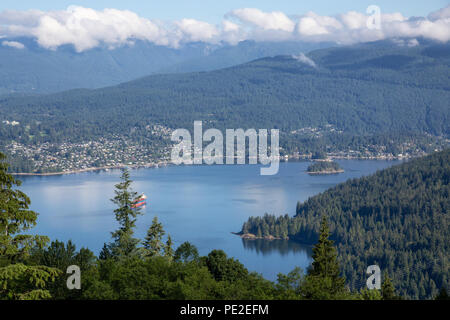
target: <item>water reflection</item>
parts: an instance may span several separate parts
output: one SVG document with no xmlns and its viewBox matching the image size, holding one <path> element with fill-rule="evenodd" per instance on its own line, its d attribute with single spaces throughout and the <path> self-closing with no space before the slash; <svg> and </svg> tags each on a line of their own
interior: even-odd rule
<svg viewBox="0 0 450 320">
<path fill-rule="evenodd" d="M 312 247 L 307 245 L 301 244 L 297 242 L 290 240 L 271 240 L 257 239 L 253 240 L 247 239 L 242 239 L 242 243 L 245 250 L 253 251 L 264 256 L 269 255 L 275 252 L 279 253 L 281 256 L 285 256 L 290 253 L 299 254 L 305 254 L 308 256 L 312 256 Z"/>
</svg>

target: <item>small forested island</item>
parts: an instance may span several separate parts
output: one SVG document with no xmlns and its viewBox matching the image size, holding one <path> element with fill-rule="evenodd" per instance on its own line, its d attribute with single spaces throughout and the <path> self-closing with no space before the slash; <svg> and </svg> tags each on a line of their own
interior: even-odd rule
<svg viewBox="0 0 450 320">
<path fill-rule="evenodd" d="M 309 166 L 308 166 L 307 170 L 308 174 L 312 175 L 323 174 L 332 174 L 343 173 L 344 171 L 340 166 L 339 164 L 333 161 L 317 161 L 319 162 L 315 162 Z"/>
</svg>

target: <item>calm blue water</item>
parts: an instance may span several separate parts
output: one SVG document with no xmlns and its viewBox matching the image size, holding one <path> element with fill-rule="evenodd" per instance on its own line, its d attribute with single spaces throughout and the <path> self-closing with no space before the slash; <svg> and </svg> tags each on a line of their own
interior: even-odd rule
<svg viewBox="0 0 450 320">
<path fill-rule="evenodd" d="M 155 214 L 172 237 L 176 246 L 185 241 L 190 241 L 198 247 L 200 254 L 204 255 L 215 249 L 222 249 L 230 256 L 237 258 L 250 270 L 262 273 L 266 278 L 274 280 L 278 272 L 287 273 L 297 266 L 306 269 L 310 262 L 311 248 L 291 241 L 244 241 L 230 232 L 238 232 L 249 216 L 262 215 L 266 213 L 294 215 L 297 201 L 304 201 L 308 198 L 350 178 L 366 175 L 395 164 L 395 161 L 343 160 L 339 162 L 346 172 L 338 175 L 310 176 L 305 171 L 309 162 L 297 162 L 281 163 L 279 173 L 274 176 L 259 176 L 259 166 L 254 165 L 212 166 L 173 166 L 155 169 L 137 169 L 131 171 L 134 191 L 143 192 L 149 197 L 149 205 L 138 218 L 136 236 L 143 238 Z M 105 172 L 94 172 L 69 175 L 38 177 L 22 177 L 23 184 L 21 188 L 32 200 L 32 209 L 40 213 L 37 226 L 33 229 L 34 233 L 47 235 L 53 240 L 73 240 L 78 247 L 88 247 L 97 254 L 105 242 L 110 241 L 110 232 L 118 228 L 113 213 L 114 205 L 109 199 L 114 196 L 114 185 L 119 182 L 120 170 Z"/>
</svg>

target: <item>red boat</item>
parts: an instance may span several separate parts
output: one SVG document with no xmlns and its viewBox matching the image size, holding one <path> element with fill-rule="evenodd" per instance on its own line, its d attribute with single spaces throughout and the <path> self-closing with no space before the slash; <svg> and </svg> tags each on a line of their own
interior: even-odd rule
<svg viewBox="0 0 450 320">
<path fill-rule="evenodd" d="M 146 201 L 147 198 L 145 194 L 142 194 L 134 200 L 132 205 L 130 206 L 134 209 L 145 206 L 147 204 Z"/>
</svg>

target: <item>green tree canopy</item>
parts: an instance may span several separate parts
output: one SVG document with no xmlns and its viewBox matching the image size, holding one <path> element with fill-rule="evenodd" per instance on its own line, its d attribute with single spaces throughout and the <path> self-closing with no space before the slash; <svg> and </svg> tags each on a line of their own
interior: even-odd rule
<svg viewBox="0 0 450 320">
<path fill-rule="evenodd" d="M 6 156 L 0 152 L 0 298 L 13 299 L 45 299 L 51 297 L 49 291 L 44 289 L 49 281 L 53 281 L 60 272 L 58 269 L 45 266 L 29 266 L 22 263 L 29 255 L 30 251 L 33 247 L 42 248 L 48 243 L 49 239 L 43 236 L 26 235 L 22 233 L 36 225 L 37 213 L 29 209 L 30 200 L 22 191 L 15 189 L 22 184 L 11 175 L 7 173 L 8 165 L 5 161 Z"/>
<path fill-rule="evenodd" d="M 165 247 L 162 239 L 165 233 L 165 232 L 161 223 L 159 223 L 157 217 L 155 216 L 152 221 L 152 225 L 149 228 L 146 235 L 144 243 L 145 252 L 145 256 L 155 256 L 162 255 L 162 251 L 163 251 Z"/>
<path fill-rule="evenodd" d="M 118 206 L 114 211 L 116 219 L 121 227 L 112 233 L 114 241 L 110 246 L 111 252 L 114 257 L 127 257 L 138 254 L 138 245 L 140 240 L 133 237 L 136 220 L 137 215 L 142 214 L 140 207 L 132 207 L 137 197 L 137 193 L 132 190 L 131 187 L 132 181 L 128 169 L 123 169 L 121 178 L 121 182 L 115 185 L 115 197 L 111 201 Z"/>
<path fill-rule="evenodd" d="M 313 261 L 306 277 L 303 289 L 303 294 L 305 298 L 312 299 L 339 299 L 343 298 L 346 292 L 345 285 L 345 279 L 340 276 L 340 268 L 337 259 L 337 253 L 332 240 L 329 239 L 330 235 L 327 219 L 324 215 L 321 223 L 318 243 L 313 247 Z"/>
<path fill-rule="evenodd" d="M 187 262 L 194 261 L 198 260 L 199 256 L 198 249 L 193 245 L 189 242 L 183 242 L 176 250 L 174 256 L 175 260 L 178 261 Z"/>
</svg>

